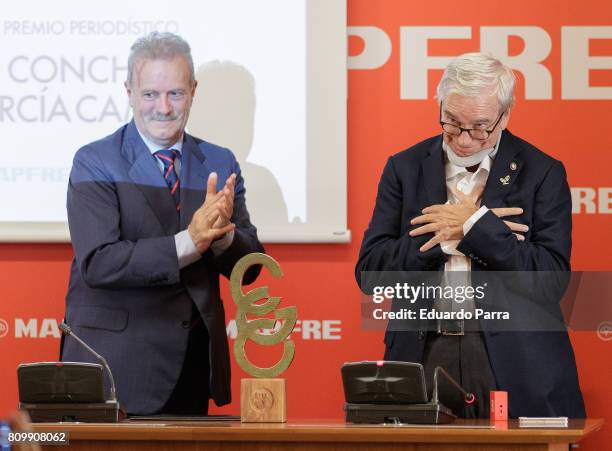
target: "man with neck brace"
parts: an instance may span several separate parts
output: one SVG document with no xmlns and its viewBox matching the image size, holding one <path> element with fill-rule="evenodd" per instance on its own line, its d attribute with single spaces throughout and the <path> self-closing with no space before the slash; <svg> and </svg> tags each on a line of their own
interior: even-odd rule
<svg viewBox="0 0 612 451">
<path fill-rule="evenodd" d="M 506 130 L 514 100 L 515 77 L 512 70 L 493 57 L 478 52 L 458 56 L 449 63 L 437 88 L 441 133 L 389 158 L 382 175 L 372 219 L 364 235 L 356 270 L 357 283 L 367 292 L 361 277 L 363 271 L 444 271 L 446 276 L 461 274 L 468 280 L 471 271 L 568 271 L 571 248 L 571 199 L 563 164 Z M 491 332 L 465 329 L 463 322 L 439 321 L 435 329 L 398 331 L 389 327 L 385 335 L 385 359 L 423 363 L 430 392 L 434 367 L 442 366 L 465 388 L 476 395 L 477 403 L 467 409 L 460 394 L 449 391 L 442 401 L 460 417 L 489 417 L 489 390 L 509 391 L 509 416 L 554 416 L 585 417 L 572 348 L 566 332 Z"/>
</svg>

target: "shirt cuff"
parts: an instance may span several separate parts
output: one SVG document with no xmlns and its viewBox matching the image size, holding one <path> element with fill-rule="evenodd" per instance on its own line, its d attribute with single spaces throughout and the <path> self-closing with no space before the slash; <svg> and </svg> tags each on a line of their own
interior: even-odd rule
<svg viewBox="0 0 612 451">
<path fill-rule="evenodd" d="M 199 260 L 203 256 L 198 251 L 189 234 L 188 230 L 186 229 L 174 235 L 178 260 L 179 270 Z"/>
<path fill-rule="evenodd" d="M 234 230 L 227 233 L 222 237 L 212 242 L 210 246 L 214 255 L 217 256 L 221 254 L 230 247 L 233 241 L 234 237 Z"/>
<path fill-rule="evenodd" d="M 476 212 L 467 219 L 463 225 L 463 232 L 464 236 L 468 234 L 468 233 L 478 220 L 488 212 L 490 210 L 485 206 L 481 206 Z"/>
<path fill-rule="evenodd" d="M 463 255 L 462 253 L 457 250 L 456 249 L 457 246 L 460 240 L 448 240 L 440 242 L 440 246 L 443 252 L 447 255 Z"/>
</svg>

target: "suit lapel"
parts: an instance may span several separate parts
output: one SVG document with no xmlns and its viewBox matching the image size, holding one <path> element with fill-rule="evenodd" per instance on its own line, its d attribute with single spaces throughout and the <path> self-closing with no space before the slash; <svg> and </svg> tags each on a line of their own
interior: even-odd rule
<svg viewBox="0 0 612 451">
<path fill-rule="evenodd" d="M 429 155 L 423 160 L 422 165 L 423 177 L 428 199 L 428 205 L 440 204 L 444 204 L 447 200 L 446 179 L 444 166 L 444 162 L 441 137 L 434 141 L 429 150 Z"/>
<path fill-rule="evenodd" d="M 133 121 L 127 127 L 122 147 L 122 153 L 129 166 L 128 175 L 135 186 L 141 191 L 166 233 L 177 233 L 179 222 L 175 204 L 161 172 L 149 150 L 140 137 Z"/>
<path fill-rule="evenodd" d="M 518 175 L 522 167 L 523 163 L 521 159 L 516 156 L 521 149 L 514 144 L 514 136 L 508 131 L 504 131 L 500 143 L 499 149 L 493 163 L 484 191 L 482 204 L 490 208 L 494 208 L 501 207 L 504 199 L 508 194 Z"/>
<path fill-rule="evenodd" d="M 192 136 L 185 134 L 182 152 L 181 167 L 181 203 L 180 222 L 181 230 L 185 229 L 191 221 L 194 213 L 203 203 L 205 198 L 208 175 L 210 171 L 206 164 L 205 157 Z"/>
</svg>

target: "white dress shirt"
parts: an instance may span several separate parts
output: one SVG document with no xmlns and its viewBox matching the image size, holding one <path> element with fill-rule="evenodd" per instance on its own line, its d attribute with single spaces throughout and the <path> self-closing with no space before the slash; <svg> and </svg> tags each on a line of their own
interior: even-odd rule
<svg viewBox="0 0 612 451">
<path fill-rule="evenodd" d="M 487 155 L 480 164 L 475 172 L 469 172 L 466 168 L 453 164 L 445 156 L 445 172 L 447 192 L 447 204 L 454 204 L 459 202 L 453 191 L 459 191 L 466 195 L 470 194 L 478 187 L 484 187 L 490 172 L 493 157 Z M 449 256 L 445 264 L 443 280 L 443 284 L 454 287 L 462 286 L 466 287 L 471 285 L 471 260 L 457 249 L 460 240 L 447 240 L 440 243 L 442 251 Z M 443 311 L 457 311 L 474 312 L 475 305 L 473 299 L 467 299 L 462 302 L 454 301 L 449 304 L 441 301 L 436 302 L 437 309 Z M 437 320 L 437 331 L 463 335 L 465 328 L 464 320 Z M 482 206 L 466 220 L 462 227 L 465 236 L 473 226 L 488 210 L 486 206 Z M 454 272 L 452 278 L 448 272 Z M 476 203 L 480 205 L 480 199 Z M 495 152 L 490 153 L 494 156 Z"/>
<path fill-rule="evenodd" d="M 492 164 L 492 160 L 491 156 L 486 156 L 474 173 L 469 172 L 466 168 L 455 165 L 446 159 L 445 168 L 448 204 L 454 204 L 459 202 L 453 193 L 455 189 L 466 195 L 470 195 L 476 187 L 484 187 L 490 172 Z M 460 240 L 447 240 L 440 243 L 443 252 L 450 256 L 445 264 L 445 271 L 470 271 L 471 267 L 471 260 L 458 250 L 456 248 Z M 481 206 L 463 225 L 463 232 L 465 236 L 477 221 L 489 210 L 486 206 Z"/>
</svg>

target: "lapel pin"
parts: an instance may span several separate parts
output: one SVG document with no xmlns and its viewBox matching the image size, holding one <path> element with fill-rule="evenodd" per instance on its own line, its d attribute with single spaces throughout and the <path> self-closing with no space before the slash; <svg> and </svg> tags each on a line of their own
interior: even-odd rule
<svg viewBox="0 0 612 451">
<path fill-rule="evenodd" d="M 510 177 L 511 176 L 507 175 L 506 176 L 499 179 L 503 186 L 504 185 L 508 185 L 509 183 Z"/>
<path fill-rule="evenodd" d="M 515 162 L 511 162 L 510 167 L 511 170 L 514 171 L 517 169 L 517 164 Z"/>
</svg>

